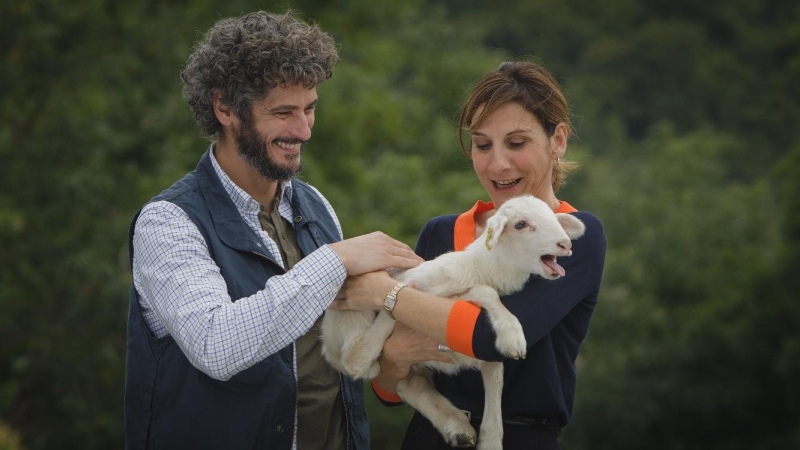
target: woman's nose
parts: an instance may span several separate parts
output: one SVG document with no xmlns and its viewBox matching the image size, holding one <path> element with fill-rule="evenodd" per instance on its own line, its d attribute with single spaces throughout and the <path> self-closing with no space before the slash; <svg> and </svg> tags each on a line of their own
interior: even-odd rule
<svg viewBox="0 0 800 450">
<path fill-rule="evenodd" d="M 490 171 L 495 173 L 499 173 L 504 171 L 510 168 L 510 163 L 504 152 L 500 151 L 493 151 L 491 157 L 489 167 Z"/>
</svg>

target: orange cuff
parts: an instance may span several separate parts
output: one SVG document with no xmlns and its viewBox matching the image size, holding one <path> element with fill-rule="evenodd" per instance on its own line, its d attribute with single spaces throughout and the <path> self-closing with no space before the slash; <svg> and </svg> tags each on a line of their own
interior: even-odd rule
<svg viewBox="0 0 800 450">
<path fill-rule="evenodd" d="M 395 393 L 391 393 L 381 388 L 375 380 L 372 380 L 371 382 L 373 390 L 380 399 L 386 402 L 391 403 L 402 403 L 403 401 L 399 395 Z"/>
<path fill-rule="evenodd" d="M 479 315 L 481 311 L 480 307 L 464 300 L 458 300 L 453 306 L 449 314 L 447 322 L 446 331 L 447 346 L 452 350 L 474 358 L 472 343 L 475 326 Z"/>
</svg>

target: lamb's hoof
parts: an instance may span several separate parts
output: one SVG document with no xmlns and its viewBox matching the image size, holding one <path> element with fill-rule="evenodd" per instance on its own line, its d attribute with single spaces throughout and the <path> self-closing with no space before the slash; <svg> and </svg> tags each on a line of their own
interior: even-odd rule
<svg viewBox="0 0 800 450">
<path fill-rule="evenodd" d="M 525 359 L 527 352 L 527 347 L 524 335 L 520 328 L 519 333 L 504 333 L 497 337 L 496 344 L 497 350 L 502 354 L 510 358 L 517 359 Z"/>
<path fill-rule="evenodd" d="M 474 447 L 476 443 L 475 436 L 473 435 L 471 436 L 463 433 L 455 436 L 455 447 L 462 448 L 467 448 Z"/>
<path fill-rule="evenodd" d="M 463 411 L 455 411 L 446 418 L 446 422 L 442 423 L 441 426 L 436 426 L 449 446 L 462 448 L 475 447 L 477 440 L 477 433 L 470 423 L 467 414 Z M 439 423 L 437 420 L 433 423 Z"/>
<path fill-rule="evenodd" d="M 470 424 L 466 415 L 462 412 L 457 415 L 450 418 L 447 425 L 441 431 L 444 438 L 448 445 L 460 448 L 464 448 L 475 447 L 477 440 L 476 433 Z"/>
</svg>

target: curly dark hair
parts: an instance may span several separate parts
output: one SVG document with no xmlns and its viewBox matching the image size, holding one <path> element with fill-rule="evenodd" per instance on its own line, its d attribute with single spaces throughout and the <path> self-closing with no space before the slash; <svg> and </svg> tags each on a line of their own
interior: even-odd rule
<svg viewBox="0 0 800 450">
<path fill-rule="evenodd" d="M 223 103 L 231 108 L 236 116 L 245 120 L 249 119 L 253 102 L 264 98 L 273 87 L 300 84 L 307 88 L 314 87 L 331 77 L 333 68 L 339 61 L 338 51 L 332 38 L 315 24 L 309 24 L 298 19 L 289 11 L 281 15 L 259 11 L 238 17 L 219 20 L 196 44 L 181 73 L 183 95 L 190 106 L 203 136 L 212 138 L 217 136 L 221 128 L 213 110 L 213 92 L 220 92 Z"/>
</svg>

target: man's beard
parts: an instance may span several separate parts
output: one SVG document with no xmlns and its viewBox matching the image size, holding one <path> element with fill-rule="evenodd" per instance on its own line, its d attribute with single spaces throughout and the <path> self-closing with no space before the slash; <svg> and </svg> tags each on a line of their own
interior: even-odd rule
<svg viewBox="0 0 800 450">
<path fill-rule="evenodd" d="M 255 128 L 250 120 L 245 121 L 243 120 L 235 137 L 239 154 L 245 161 L 248 164 L 260 173 L 264 177 L 270 180 L 283 181 L 289 180 L 301 172 L 302 166 L 302 151 L 305 146 L 305 142 L 295 138 L 276 138 L 273 142 L 283 142 L 291 144 L 301 143 L 301 150 L 299 154 L 294 157 L 297 161 L 296 165 L 285 165 L 275 162 L 270 155 L 268 151 L 268 142 Z"/>
</svg>

